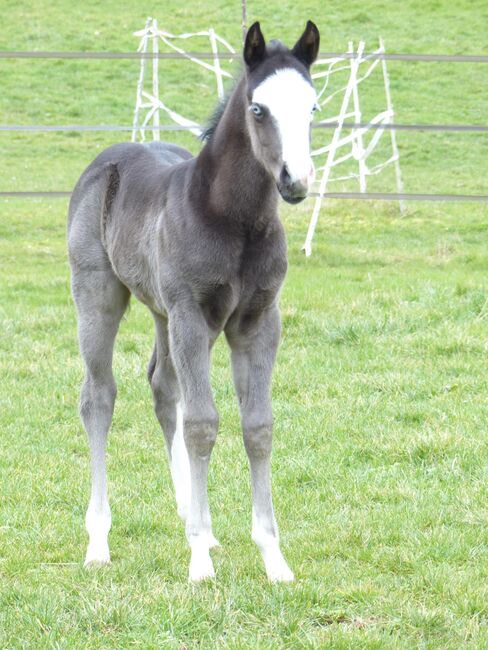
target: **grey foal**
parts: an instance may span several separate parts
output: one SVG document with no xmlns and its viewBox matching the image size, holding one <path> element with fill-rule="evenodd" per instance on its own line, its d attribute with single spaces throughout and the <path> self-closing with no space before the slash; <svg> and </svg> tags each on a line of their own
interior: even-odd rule
<svg viewBox="0 0 488 650">
<path fill-rule="evenodd" d="M 286 240 L 277 212 L 279 195 L 292 204 L 304 199 L 314 177 L 310 154 L 310 129 L 316 98 L 309 71 L 319 49 L 319 32 L 311 21 L 292 50 L 275 40 L 266 45 L 258 22 L 249 29 L 244 48 L 245 71 L 207 132 L 206 142 L 198 157 L 171 143 L 119 144 L 106 149 L 85 169 L 74 190 L 70 204 L 68 234 L 73 294 L 78 314 L 79 343 L 86 370 L 79 411 L 90 440 L 92 487 L 86 519 L 89 540 L 85 565 L 109 563 L 108 537 L 112 520 L 107 495 L 105 454 L 116 394 L 112 363 L 114 341 L 131 293 L 151 310 L 155 325 L 155 345 L 148 371 L 156 414 L 164 432 L 179 512 L 186 525 L 186 534 L 191 550 L 189 577 L 192 582 L 215 576 L 209 550 L 218 543 L 213 535 L 207 495 L 207 477 L 210 457 L 217 436 L 218 420 L 209 378 L 211 348 L 222 330 L 230 346 L 234 381 L 239 402 L 245 448 L 250 462 L 253 500 L 252 537 L 261 552 L 270 581 L 293 581 L 293 575 L 281 553 L 271 494 L 270 463 L 272 440 L 271 376 L 281 332 L 277 298 L 287 270 Z"/>
</svg>

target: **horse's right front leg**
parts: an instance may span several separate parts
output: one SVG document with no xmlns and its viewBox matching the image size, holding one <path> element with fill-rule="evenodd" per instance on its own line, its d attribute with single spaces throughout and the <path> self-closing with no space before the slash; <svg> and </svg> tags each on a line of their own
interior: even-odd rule
<svg viewBox="0 0 488 650">
<path fill-rule="evenodd" d="M 189 572 L 189 579 L 194 582 L 214 577 L 215 573 L 209 550 L 217 544 L 212 532 L 207 492 L 207 480 L 210 457 L 216 439 L 218 427 L 218 416 L 213 399 L 210 384 L 210 348 L 213 341 L 199 305 L 186 301 L 169 310 L 169 336 L 171 353 L 179 384 L 183 410 L 183 433 L 189 459 L 191 489 L 190 505 L 186 523 L 186 534 L 191 550 L 191 558 Z"/>
</svg>

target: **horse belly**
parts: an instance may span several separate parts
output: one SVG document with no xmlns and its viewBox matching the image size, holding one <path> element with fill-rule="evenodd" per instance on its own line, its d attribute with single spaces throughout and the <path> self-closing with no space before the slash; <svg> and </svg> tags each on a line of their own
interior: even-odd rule
<svg viewBox="0 0 488 650">
<path fill-rule="evenodd" d="M 165 311 L 160 296 L 155 269 L 154 250 L 149 242 L 150 236 L 149 229 L 144 228 L 144 224 L 140 221 L 140 227 L 136 229 L 121 228 L 113 229 L 107 239 L 107 250 L 113 270 L 122 283 L 126 286 L 137 299 L 154 311 L 161 313 Z"/>
</svg>

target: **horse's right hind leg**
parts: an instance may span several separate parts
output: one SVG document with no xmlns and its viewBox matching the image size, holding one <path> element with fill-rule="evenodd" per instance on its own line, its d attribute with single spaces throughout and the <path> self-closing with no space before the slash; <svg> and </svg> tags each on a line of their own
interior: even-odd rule
<svg viewBox="0 0 488 650">
<path fill-rule="evenodd" d="M 91 470 L 92 480 L 91 495 L 86 517 L 86 528 L 89 535 L 89 542 L 84 566 L 110 563 L 110 558 L 108 543 L 108 535 L 111 525 L 111 515 L 107 494 L 106 469 L 105 458 L 107 437 L 112 418 L 116 392 L 116 386 L 112 371 L 112 359 L 114 342 L 121 319 L 126 309 L 130 295 L 129 291 L 116 277 L 110 268 L 99 270 L 81 270 L 74 267 L 72 271 L 72 289 L 78 312 L 78 329 L 80 348 L 84 360 L 86 371 L 85 380 L 81 391 L 80 412 L 84 426 L 88 434 L 91 454 Z"/>
<path fill-rule="evenodd" d="M 178 514 L 185 523 L 190 509 L 191 489 L 190 467 L 188 453 L 183 435 L 183 416 L 180 391 L 170 351 L 168 336 L 168 324 L 166 319 L 153 313 L 156 327 L 156 343 L 148 371 L 148 377 L 153 392 L 155 411 L 164 433 L 170 464 L 171 474 L 175 491 Z M 213 548 L 220 545 L 213 533 L 208 532 L 208 547 Z"/>
<path fill-rule="evenodd" d="M 164 434 L 170 463 L 170 469 L 174 487 L 178 513 L 182 520 L 186 522 L 190 500 L 190 472 L 188 455 L 183 437 L 183 429 L 182 412 L 178 384 L 169 349 L 167 320 L 156 313 L 153 313 L 156 331 L 156 340 L 152 358 L 148 370 L 148 377 L 153 393 L 155 412 Z"/>
</svg>

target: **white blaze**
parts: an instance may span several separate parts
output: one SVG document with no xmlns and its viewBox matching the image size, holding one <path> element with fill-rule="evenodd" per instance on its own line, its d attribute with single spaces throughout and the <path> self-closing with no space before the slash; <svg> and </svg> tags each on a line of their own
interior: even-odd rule
<svg viewBox="0 0 488 650">
<path fill-rule="evenodd" d="M 317 100 L 315 89 L 298 71 L 292 68 L 286 68 L 278 70 L 263 81 L 253 92 L 252 102 L 266 106 L 277 123 L 281 139 L 283 163 L 287 165 L 288 170 L 293 181 L 309 177 L 312 166 L 310 154 L 309 131 L 314 106 Z"/>
</svg>

